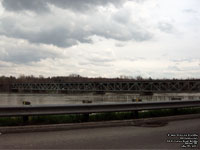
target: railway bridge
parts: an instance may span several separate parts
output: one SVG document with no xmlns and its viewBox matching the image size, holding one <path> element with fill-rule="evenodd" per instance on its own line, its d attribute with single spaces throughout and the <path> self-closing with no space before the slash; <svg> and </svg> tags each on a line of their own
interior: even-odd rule
<svg viewBox="0 0 200 150">
<path fill-rule="evenodd" d="M 128 81 L 111 81 L 89 82 L 91 81 L 85 82 L 70 82 L 60 83 L 62 82 L 56 83 L 14 83 L 11 85 L 11 89 L 21 91 L 19 90 L 26 91 L 56 91 L 77 92 L 126 92 L 139 93 L 143 92 L 162 93 L 173 93 L 196 92 L 200 92 L 200 80 L 140 80 L 142 81 L 135 80 L 133 80 Z"/>
</svg>

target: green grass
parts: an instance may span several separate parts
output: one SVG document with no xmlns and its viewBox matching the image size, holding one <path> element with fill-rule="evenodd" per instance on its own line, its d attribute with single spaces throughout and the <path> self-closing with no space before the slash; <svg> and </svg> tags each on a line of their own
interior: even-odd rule
<svg viewBox="0 0 200 150">
<path fill-rule="evenodd" d="M 101 121 L 116 120 L 120 120 L 129 119 L 133 118 L 132 112 L 112 112 L 110 113 L 105 113 L 91 114 L 89 120 L 90 121 Z"/>
<path fill-rule="evenodd" d="M 27 125 L 48 124 L 52 124 L 71 123 L 78 123 L 86 121 L 85 115 L 79 114 L 74 114 L 72 115 L 56 115 L 36 116 L 29 116 L 29 120 L 25 122 L 24 123 L 23 117 L 0 117 L 0 126 L 12 126 Z M 164 116 L 169 116 L 187 114 L 195 114 L 200 113 L 200 108 L 187 108 L 183 109 L 177 109 L 176 111 L 173 109 L 152 110 L 148 111 L 140 111 L 139 114 L 139 118 L 159 117 Z M 87 121 L 94 121 L 92 122 L 99 121 L 118 120 L 132 119 L 135 117 L 133 112 L 113 112 L 109 113 L 93 113 L 89 115 L 89 120 Z"/>
<path fill-rule="evenodd" d="M 21 117 L 0 117 L 0 126 L 13 126 L 22 125 L 23 123 L 23 118 Z"/>
<path fill-rule="evenodd" d="M 51 124 L 60 123 L 64 123 L 77 122 L 75 123 L 81 122 L 81 121 L 83 117 L 82 115 L 50 115 L 46 116 L 34 116 L 29 118 L 29 122 L 33 123 L 34 124 L 39 124 L 37 123 L 42 124 L 40 123 L 45 124 Z"/>
</svg>

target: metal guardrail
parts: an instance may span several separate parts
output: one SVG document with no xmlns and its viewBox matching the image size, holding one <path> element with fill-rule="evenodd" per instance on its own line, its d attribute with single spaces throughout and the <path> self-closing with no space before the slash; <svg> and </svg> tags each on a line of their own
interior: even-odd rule
<svg viewBox="0 0 200 150">
<path fill-rule="evenodd" d="M 125 103 L 105 104 L 91 104 L 71 105 L 54 105 L 36 106 L 38 105 L 18 106 L 4 107 L 0 106 L 0 117 L 11 116 L 22 116 L 43 115 L 49 115 L 70 114 L 85 114 L 96 113 L 111 112 L 115 112 L 136 111 L 146 110 L 161 109 L 172 109 L 179 108 L 196 107 L 200 107 L 200 100 L 189 100 L 185 101 L 177 101 L 157 102 L 141 102 Z"/>
</svg>

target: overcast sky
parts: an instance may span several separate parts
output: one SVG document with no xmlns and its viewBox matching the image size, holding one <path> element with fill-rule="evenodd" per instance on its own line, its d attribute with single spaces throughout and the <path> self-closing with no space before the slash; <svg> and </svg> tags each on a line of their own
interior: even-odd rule
<svg viewBox="0 0 200 150">
<path fill-rule="evenodd" d="M 45 76 L 66 76 L 73 73 L 91 77 L 118 77 L 121 75 L 132 76 L 134 77 L 139 75 L 146 78 L 150 77 L 155 78 L 200 78 L 200 0 L 0 0 L 0 75 L 10 76 L 11 75 L 18 76 L 22 74 L 26 75 Z"/>
</svg>

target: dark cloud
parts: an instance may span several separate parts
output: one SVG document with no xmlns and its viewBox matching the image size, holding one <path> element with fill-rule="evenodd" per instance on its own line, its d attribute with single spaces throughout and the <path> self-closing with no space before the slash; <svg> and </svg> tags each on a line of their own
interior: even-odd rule
<svg viewBox="0 0 200 150">
<path fill-rule="evenodd" d="M 123 3 L 127 1 L 128 0 L 3 0 L 3 2 L 2 3 L 5 8 L 10 11 L 20 11 L 27 10 L 37 12 L 41 12 L 48 11 L 49 9 L 48 5 L 54 5 L 57 7 L 63 8 L 66 9 L 71 9 L 77 11 L 87 11 L 87 10 L 95 8 L 97 6 L 102 6 L 110 4 L 112 4 L 116 6 L 120 6 Z"/>
<path fill-rule="evenodd" d="M 38 43 L 52 44 L 60 47 L 68 47 L 74 45 L 76 45 L 78 40 L 79 40 L 77 36 L 77 38 L 73 37 L 69 30 L 63 27 L 59 27 L 51 29 L 47 30 L 44 30 L 38 33 L 33 34 L 33 36 L 31 37 L 27 37 L 29 38 L 31 42 Z"/>
<path fill-rule="evenodd" d="M 139 28 L 136 24 L 123 25 L 110 21 L 105 23 L 101 22 L 98 24 L 89 24 L 81 23 L 81 21 L 73 20 L 71 21 L 76 25 L 72 27 L 71 26 L 66 24 L 61 25 L 57 25 L 52 27 L 49 24 L 47 29 L 44 22 L 44 24 L 42 28 L 41 26 L 40 30 L 35 29 L 35 30 L 29 27 L 25 26 L 17 20 L 11 17 L 12 18 L 4 18 L 0 19 L 1 23 L 0 26 L 1 30 L 0 31 L 0 35 L 4 35 L 8 37 L 23 39 L 30 41 L 28 42 L 37 43 L 50 44 L 55 45 L 59 47 L 69 47 L 75 45 L 79 43 L 92 43 L 92 41 L 90 37 L 94 35 L 100 36 L 109 39 L 114 39 L 120 41 L 127 41 L 132 40 L 139 41 L 143 41 L 151 39 L 152 35 L 148 32 Z M 89 30 L 85 30 L 83 26 L 88 25 Z M 92 19 L 87 20 L 89 21 L 93 21 Z"/>
<path fill-rule="evenodd" d="M 94 8 L 96 6 L 102 6 L 110 4 L 112 4 L 116 6 L 120 6 L 122 3 L 128 1 L 126 0 L 48 0 L 48 3 L 52 4 L 58 7 L 65 8 L 74 9 L 72 10 L 81 11 L 85 11 L 89 9 Z"/>
<path fill-rule="evenodd" d="M 20 39 L 24 39 L 32 43 L 51 44 L 60 47 L 69 47 L 75 45 L 79 43 L 92 43 L 91 37 L 95 35 L 109 39 L 114 39 L 120 41 L 128 41 L 132 40 L 139 41 L 143 41 L 151 39 L 152 35 L 145 29 L 140 28 L 138 24 L 129 22 L 130 19 L 122 19 L 127 17 L 130 12 L 122 11 L 113 16 L 109 17 L 103 14 L 96 12 L 90 15 L 91 14 L 84 15 L 84 17 L 76 13 L 63 15 L 64 19 L 57 14 L 50 14 L 47 19 L 43 16 L 38 17 L 30 18 L 30 16 L 17 14 L 13 16 L 2 17 L 0 20 L 0 35 L 4 35 L 8 37 L 16 38 Z M 7 10 L 16 11 L 30 10 L 31 11 L 43 12 L 48 11 L 48 3 L 57 6 L 57 7 L 68 8 L 79 11 L 84 10 L 98 6 L 104 6 L 112 3 L 112 4 L 116 6 L 121 4 L 129 0 L 63 0 L 35 0 L 31 1 L 25 0 L 3 0 L 2 3 Z M 136 2 L 141 2 L 141 0 L 132 0 Z"/>
<path fill-rule="evenodd" d="M 26 10 L 40 12 L 45 12 L 49 10 L 49 9 L 45 0 L 3 0 L 2 3 L 3 7 L 7 10 L 12 11 L 22 11 Z"/>
<path fill-rule="evenodd" d="M 78 44 L 78 42 L 83 43 L 92 43 L 92 41 L 88 39 L 88 36 L 91 34 L 78 28 L 74 31 L 67 27 L 60 26 L 56 27 L 53 27 L 49 29 L 44 29 L 37 31 L 32 31 L 28 30 L 28 31 L 21 29 L 17 24 L 16 26 L 15 20 L 12 20 L 12 18 L 7 18 L 5 19 L 1 19 L 2 23 L 0 26 L 3 30 L 2 32 L 0 29 L 0 35 L 5 35 L 8 37 L 23 39 L 25 39 L 29 41 L 29 42 L 36 43 L 50 44 L 55 45 L 59 47 L 70 47 L 70 46 Z"/>
<path fill-rule="evenodd" d="M 72 32 L 70 29 L 63 27 L 56 27 L 54 28 L 49 30 L 45 30 L 34 35 L 30 40 L 31 42 L 38 43 L 52 44 L 61 47 L 70 47 L 70 46 L 78 44 L 78 42 L 83 43 L 92 43 L 92 41 L 88 39 L 89 33 L 82 31 L 81 32 L 78 28 L 77 30 Z"/>
</svg>

